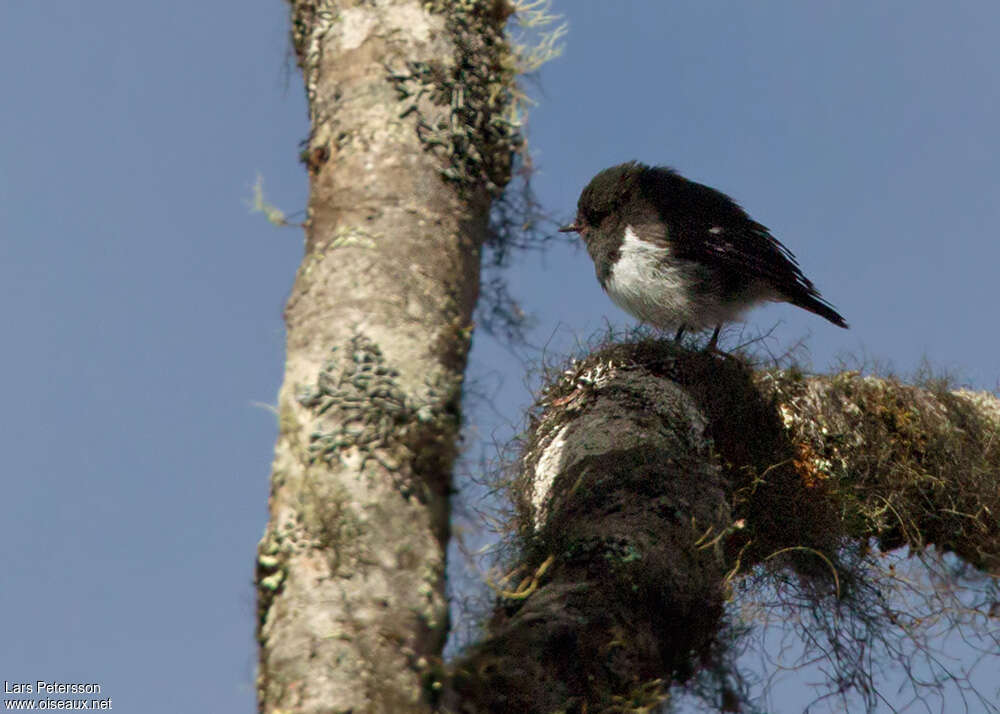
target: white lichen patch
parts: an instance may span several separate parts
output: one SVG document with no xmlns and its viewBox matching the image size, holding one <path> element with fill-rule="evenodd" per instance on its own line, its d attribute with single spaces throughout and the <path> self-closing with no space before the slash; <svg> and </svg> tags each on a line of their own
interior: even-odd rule
<svg viewBox="0 0 1000 714">
<path fill-rule="evenodd" d="M 402 5 L 393 5 L 390 11 L 375 14 L 370 7 L 354 7 L 345 9 L 340 12 L 333 40 L 337 45 L 337 51 L 349 51 L 359 47 L 374 34 L 389 36 L 404 33 L 417 43 L 427 43 L 431 38 L 431 24 L 433 17 L 423 9 L 418 1 Z"/>
<path fill-rule="evenodd" d="M 613 361 L 609 360 L 606 362 L 601 362 L 582 373 L 576 376 L 575 382 L 579 386 L 588 386 L 596 388 L 601 388 L 611 380 L 617 374 L 616 367 Z"/>
<path fill-rule="evenodd" d="M 423 9 L 420 2 L 415 2 L 402 6 L 397 6 L 387 15 L 386 20 L 392 30 L 405 32 L 417 42 L 422 43 L 430 42 L 432 35 L 431 21 L 438 21 Z"/>
<path fill-rule="evenodd" d="M 978 392 L 965 389 L 953 390 L 952 394 L 968 402 L 985 418 L 1000 428 L 1000 399 L 989 392 L 981 391 Z"/>
<path fill-rule="evenodd" d="M 550 437 L 545 445 L 540 445 L 541 453 L 536 464 L 534 476 L 532 480 L 532 502 L 534 515 L 534 527 L 537 528 L 545 519 L 544 509 L 556 477 L 561 472 L 566 444 L 566 435 L 571 424 L 565 424 Z"/>
<path fill-rule="evenodd" d="M 795 416 L 788 404 L 783 403 L 779 405 L 779 410 L 783 423 L 786 428 L 791 428 L 795 422 Z"/>
<path fill-rule="evenodd" d="M 375 14 L 371 12 L 370 8 L 347 8 L 340 13 L 337 26 L 336 39 L 338 51 L 348 51 L 360 47 L 368 38 L 377 24 Z"/>
<path fill-rule="evenodd" d="M 562 372 L 561 385 L 571 385 L 573 389 L 600 389 L 611 381 L 617 374 L 622 365 L 616 364 L 612 359 L 585 367 L 585 363 L 574 359 L 569 368 Z"/>
</svg>

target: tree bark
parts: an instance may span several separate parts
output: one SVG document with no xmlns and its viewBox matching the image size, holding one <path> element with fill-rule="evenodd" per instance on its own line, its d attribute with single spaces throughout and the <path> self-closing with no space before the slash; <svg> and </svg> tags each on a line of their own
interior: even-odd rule
<svg viewBox="0 0 1000 714">
<path fill-rule="evenodd" d="M 479 282 L 480 251 L 486 236 L 490 199 L 507 183 L 511 156 L 521 138 L 506 116 L 512 72 L 504 65 L 504 3 L 463 2 L 291 0 L 292 35 L 306 90 L 312 130 L 303 157 L 311 177 L 304 258 L 286 307 L 287 363 L 279 400 L 280 427 L 272 473 L 269 523 L 259 547 L 257 570 L 260 657 L 258 703 L 263 712 L 427 711 L 433 694 L 432 664 L 441 651 L 448 627 L 444 582 L 452 466 L 459 426 L 461 387 Z"/>
<path fill-rule="evenodd" d="M 833 608 L 852 597 L 851 584 L 866 575 L 847 554 L 868 553 L 871 538 L 888 550 L 905 544 L 918 551 L 931 544 L 955 553 L 986 573 L 1000 574 L 1000 401 L 988 394 L 915 387 L 854 374 L 806 378 L 795 372 L 753 372 L 740 360 L 684 351 L 669 343 L 649 341 L 611 346 L 570 367 L 544 391 L 514 489 L 519 557 L 511 569 L 517 580 L 498 599 L 485 637 L 457 662 L 447 699 L 450 710 L 466 712 L 628 711 L 652 708 L 669 698 L 671 684 L 687 682 L 697 672 L 713 667 L 725 682 L 725 607 L 735 579 L 761 564 L 793 571 L 799 580 L 818 585 L 813 593 L 829 592 Z M 724 711 L 739 711 L 736 693 L 720 685 L 715 705 Z"/>
</svg>

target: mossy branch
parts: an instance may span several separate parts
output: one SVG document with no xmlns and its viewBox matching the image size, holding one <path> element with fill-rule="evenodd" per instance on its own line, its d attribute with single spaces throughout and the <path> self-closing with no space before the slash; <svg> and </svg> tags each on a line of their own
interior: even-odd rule
<svg viewBox="0 0 1000 714">
<path fill-rule="evenodd" d="M 879 697 L 873 652 L 904 668 L 933 650 L 930 626 L 950 606 L 969 636 L 970 607 L 937 591 L 926 595 L 927 618 L 916 611 L 912 581 L 904 599 L 894 595 L 893 583 L 903 583 L 888 551 L 907 545 L 911 554 L 950 551 L 986 575 L 1000 575 L 1000 400 L 990 394 L 950 391 L 939 385 L 915 386 L 848 373 L 827 377 L 807 377 L 797 370 L 755 372 L 739 359 L 689 351 L 668 342 L 647 340 L 609 346 L 566 368 L 543 393 L 514 486 L 516 556 L 507 569 L 536 575 L 525 598 L 500 597 L 488 626 L 488 636 L 457 661 L 452 689 L 470 711 L 486 711 L 504 701 L 523 711 L 576 710 L 611 711 L 643 690 L 650 696 L 635 705 L 652 706 L 669 696 L 673 685 L 685 683 L 706 693 L 715 707 L 752 710 L 736 664 L 736 639 L 753 625 L 725 603 L 758 601 L 761 607 L 796 608 L 808 654 L 829 658 L 832 693 L 854 692 L 868 704 Z M 980 636 L 991 639 L 988 592 L 976 613 Z M 940 684 L 913 677 L 909 684 L 920 697 Z M 939 584 L 950 578 L 942 567 L 936 574 Z"/>
</svg>

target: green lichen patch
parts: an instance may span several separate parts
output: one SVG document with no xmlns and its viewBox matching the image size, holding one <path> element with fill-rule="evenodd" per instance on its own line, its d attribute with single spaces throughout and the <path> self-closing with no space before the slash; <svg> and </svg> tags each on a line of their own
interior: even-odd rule
<svg viewBox="0 0 1000 714">
<path fill-rule="evenodd" d="M 525 145 L 519 120 L 512 112 L 516 74 L 504 33 L 504 21 L 497 16 L 494 2 L 461 0 L 447 3 L 427 3 L 426 9 L 444 14 L 447 31 L 455 48 L 453 57 L 440 60 L 408 60 L 403 69 L 387 69 L 387 79 L 392 83 L 401 105 L 400 117 L 415 115 L 417 134 L 425 148 L 445 159 L 441 177 L 463 189 L 485 189 L 492 196 L 498 196 L 509 181 L 512 155 Z"/>
<path fill-rule="evenodd" d="M 271 607 L 284 587 L 288 576 L 288 562 L 292 555 L 313 549 L 320 545 L 318 538 L 310 535 L 303 523 L 304 519 L 301 514 L 293 518 L 284 518 L 279 522 L 271 523 L 258 544 L 255 572 L 255 580 L 257 587 L 257 610 L 258 622 L 257 627 L 258 637 L 262 637 L 262 629 L 267 619 Z"/>
<path fill-rule="evenodd" d="M 398 371 L 387 365 L 380 349 L 370 339 L 354 334 L 346 348 L 333 348 L 334 358 L 327 362 L 318 377 L 315 385 L 301 391 L 298 397 L 300 404 L 312 410 L 317 417 L 326 417 L 318 429 L 310 434 L 309 452 L 312 458 L 329 462 L 337 457 L 344 448 L 356 447 L 370 457 L 380 450 L 390 449 L 400 426 L 414 419 L 415 414 L 408 404 L 406 396 L 397 383 Z"/>
<path fill-rule="evenodd" d="M 400 117 L 415 116 L 417 133 L 424 146 L 446 160 L 441 175 L 464 190 L 484 189 L 493 198 L 501 194 L 510 178 L 513 156 L 524 152 L 523 117 L 527 98 L 518 85 L 518 75 L 536 69 L 561 51 L 557 43 L 566 29 L 562 26 L 546 32 L 540 30 L 540 39 L 534 44 L 511 43 L 506 36 L 507 21 L 512 15 L 525 16 L 522 24 L 536 27 L 549 25 L 559 18 L 547 12 L 547 3 L 516 4 L 503 0 L 451 0 L 424 2 L 424 10 L 445 16 L 445 26 L 455 50 L 453 57 L 441 60 L 407 61 L 404 68 L 387 68 L 387 78 L 393 84 L 400 102 Z"/>
<path fill-rule="evenodd" d="M 399 372 L 389 364 L 377 344 L 361 334 L 355 334 L 341 347 L 334 348 L 332 357 L 324 366 L 313 385 L 300 391 L 298 398 L 301 405 L 310 409 L 317 418 L 316 428 L 309 435 L 308 451 L 313 462 L 332 463 L 350 452 L 360 455 L 362 471 L 369 460 L 374 460 L 391 474 L 403 495 L 423 497 L 422 488 L 446 484 L 454 448 L 452 444 L 459 422 L 460 381 L 443 379 L 425 385 L 425 395 L 418 401 L 408 396 L 398 384 Z"/>
<path fill-rule="evenodd" d="M 258 545 L 258 552 L 255 571 L 255 579 L 257 586 L 257 628 L 258 638 L 262 637 L 262 629 L 275 598 L 283 586 L 286 574 L 285 565 L 287 553 L 283 546 L 280 538 L 276 538 L 276 532 L 268 530 Z"/>
</svg>

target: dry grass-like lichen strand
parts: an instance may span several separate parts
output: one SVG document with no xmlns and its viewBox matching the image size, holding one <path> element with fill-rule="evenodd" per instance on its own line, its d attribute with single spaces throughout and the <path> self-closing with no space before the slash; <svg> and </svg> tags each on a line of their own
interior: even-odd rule
<svg viewBox="0 0 1000 714">
<path fill-rule="evenodd" d="M 441 176 L 463 189 L 485 189 L 491 197 L 500 195 L 510 178 L 512 155 L 523 148 L 524 142 L 516 109 L 516 66 L 504 34 L 504 25 L 509 13 L 505 2 L 493 0 L 456 0 L 452 2 L 427 2 L 424 9 L 446 16 L 446 26 L 456 50 L 454 56 L 445 61 L 408 61 L 404 72 L 387 68 L 387 77 L 396 90 L 401 104 L 401 118 L 415 113 L 417 134 L 424 146 L 446 160 Z M 426 99 L 439 110 L 430 113 Z"/>
</svg>

